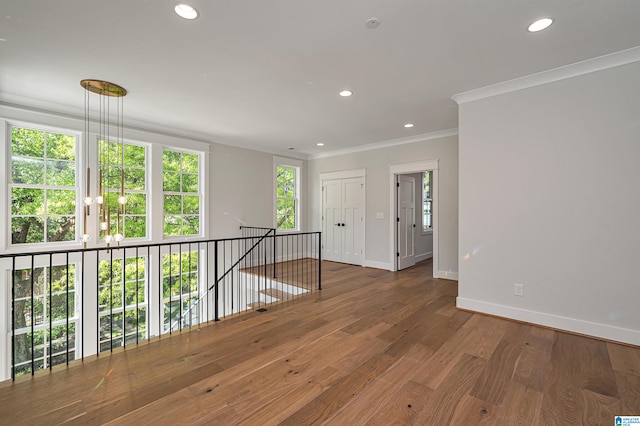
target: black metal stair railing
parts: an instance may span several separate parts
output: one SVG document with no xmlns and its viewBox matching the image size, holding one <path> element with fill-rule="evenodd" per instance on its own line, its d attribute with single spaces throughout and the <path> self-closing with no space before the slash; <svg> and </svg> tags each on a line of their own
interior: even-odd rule
<svg viewBox="0 0 640 426">
<path fill-rule="evenodd" d="M 4 288 L 10 285 L 10 324 L 2 325 L 10 336 L 10 377 L 13 378 L 90 356 L 98 355 L 209 322 L 216 321 L 273 303 L 280 303 L 321 288 L 321 232 L 278 234 L 271 228 L 241 227 L 243 237 L 234 238 L 90 248 L 69 250 L 1 254 L 0 259 L 0 285 Z"/>
</svg>

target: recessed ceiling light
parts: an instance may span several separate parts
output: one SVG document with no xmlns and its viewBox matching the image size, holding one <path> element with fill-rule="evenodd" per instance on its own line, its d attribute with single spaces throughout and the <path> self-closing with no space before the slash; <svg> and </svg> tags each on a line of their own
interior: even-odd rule
<svg viewBox="0 0 640 426">
<path fill-rule="evenodd" d="M 181 4 L 177 4 L 174 9 L 176 13 L 180 16 L 185 19 L 192 20 L 197 18 L 198 16 L 198 12 L 196 9 L 189 5 L 182 3 Z"/>
<path fill-rule="evenodd" d="M 320 143 L 315 144 L 320 147 L 324 146 L 324 143 L 318 142 Z"/>
<path fill-rule="evenodd" d="M 547 28 L 553 23 L 553 19 L 548 17 L 546 18 L 542 18 L 535 21 L 531 24 L 529 25 L 528 30 L 530 32 L 536 32 L 541 31 Z"/>
<path fill-rule="evenodd" d="M 406 128 L 410 128 L 414 127 L 414 124 L 412 123 L 408 123 L 404 124 L 405 129 Z"/>
<path fill-rule="evenodd" d="M 344 90 L 340 92 L 339 91 L 339 95 L 343 97 L 348 97 L 352 95 L 353 93 L 352 91 L 348 90 Z"/>
</svg>

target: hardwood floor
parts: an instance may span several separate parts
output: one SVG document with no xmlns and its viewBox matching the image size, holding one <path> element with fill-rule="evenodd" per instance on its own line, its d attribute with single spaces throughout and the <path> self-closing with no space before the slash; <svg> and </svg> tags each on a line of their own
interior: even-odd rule
<svg viewBox="0 0 640 426">
<path fill-rule="evenodd" d="M 456 281 L 433 280 L 430 261 L 397 273 L 327 262 L 323 262 L 323 291 L 268 308 L 268 312 L 247 314 L 90 360 L 0 385 L 0 424 L 108 424 L 291 425 L 329 424 L 502 425 L 611 425 L 615 415 L 640 415 L 640 348 L 620 345 L 455 309 Z"/>
</svg>

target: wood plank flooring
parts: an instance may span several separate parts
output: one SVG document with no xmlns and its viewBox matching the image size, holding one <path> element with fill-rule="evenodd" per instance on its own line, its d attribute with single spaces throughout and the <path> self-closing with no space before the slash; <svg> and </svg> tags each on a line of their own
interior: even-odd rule
<svg viewBox="0 0 640 426">
<path fill-rule="evenodd" d="M 204 425 L 365 425 L 477 425 L 611 425 L 615 415 L 640 415 L 640 349 L 463 311 L 455 309 L 456 281 L 432 280 L 431 262 L 425 261 L 406 271 L 392 272 L 327 262 L 323 262 L 323 290 L 269 308 L 265 313 L 254 312 L 207 325 L 104 356 L 96 357 L 0 385 L 0 424 L 54 425 L 58 424 L 169 425 L 187 424 Z"/>
</svg>

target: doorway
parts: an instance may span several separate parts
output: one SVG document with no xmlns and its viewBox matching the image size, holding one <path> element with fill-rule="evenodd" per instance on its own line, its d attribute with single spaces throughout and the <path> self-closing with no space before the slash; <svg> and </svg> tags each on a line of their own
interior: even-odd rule
<svg viewBox="0 0 640 426">
<path fill-rule="evenodd" d="M 424 253 L 415 253 L 415 235 L 422 232 L 422 196 L 417 197 L 418 189 L 422 187 L 422 182 L 417 183 L 418 176 L 423 176 L 423 172 L 430 172 L 430 193 L 431 198 L 429 216 L 432 231 L 426 232 L 432 240 L 433 276 L 438 277 L 438 189 L 438 159 L 390 166 L 390 218 L 389 222 L 390 230 L 390 270 L 394 271 L 412 266 L 417 261 L 427 258 Z M 413 192 L 411 189 L 411 185 L 409 177 L 413 177 Z"/>
</svg>

